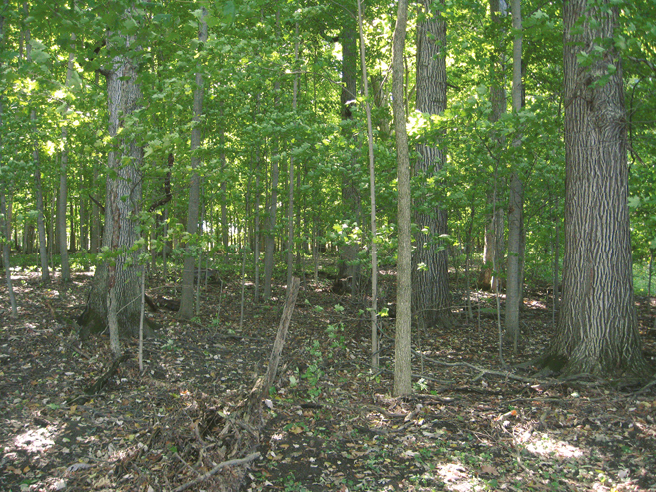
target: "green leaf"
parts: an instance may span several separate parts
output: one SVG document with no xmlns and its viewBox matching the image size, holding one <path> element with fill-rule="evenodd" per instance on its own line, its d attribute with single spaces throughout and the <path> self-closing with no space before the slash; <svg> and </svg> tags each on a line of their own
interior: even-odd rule
<svg viewBox="0 0 656 492">
<path fill-rule="evenodd" d="M 223 6 L 222 10 L 224 19 L 227 24 L 231 24 L 234 20 L 236 8 L 235 10 L 235 4 L 233 0 L 228 0 Z"/>
<path fill-rule="evenodd" d="M 128 19 L 123 23 L 124 31 L 127 35 L 133 35 L 137 32 L 139 27 L 137 23 L 132 19 Z"/>
</svg>

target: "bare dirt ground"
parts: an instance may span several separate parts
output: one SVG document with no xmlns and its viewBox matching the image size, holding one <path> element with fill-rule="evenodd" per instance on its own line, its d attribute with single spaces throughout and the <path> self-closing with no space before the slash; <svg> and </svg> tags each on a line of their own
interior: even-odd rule
<svg viewBox="0 0 656 492">
<path fill-rule="evenodd" d="M 161 325 L 157 338 L 144 341 L 145 372 L 138 371 L 136 340 L 124 342 L 131 356 L 98 394 L 87 395 L 84 390 L 106 372 L 112 361 L 106 335 L 81 343 L 74 334 L 74 321 L 83 309 L 92 273 L 77 273 L 69 286 L 56 281 L 44 287 L 33 272 L 14 272 L 20 318 L 11 320 L 3 281 L 0 298 L 0 491 L 158 491 L 185 490 L 300 491 L 566 490 L 625 491 L 656 490 L 656 386 L 616 384 L 589 379 L 534 379 L 534 370 L 511 369 L 510 376 L 500 364 L 492 299 L 481 294 L 482 311 L 469 320 L 459 308 L 452 327 L 415 334 L 415 395 L 401 399 L 392 398 L 393 323 L 383 321 L 382 373 L 374 374 L 369 369 L 369 321 L 354 297 L 331 294 L 329 284 L 306 284 L 299 295 L 275 385 L 263 403 L 263 428 L 257 429 L 235 420 L 256 379 L 264 373 L 286 294 L 278 287 L 270 304 L 253 304 L 251 288 L 247 288 L 243 327 L 239 325 L 241 286 L 234 282 L 211 284 L 202 291 L 202 311 L 191 323 L 181 322 L 167 309 L 148 315 Z M 518 356 L 504 355 L 510 365 L 537 357 L 547 344 L 553 328 L 548 295 L 534 291 L 527 296 L 523 313 L 524 342 Z M 638 299 L 640 325 L 647 357 L 656 359 L 656 299 Z M 161 303 L 176 297 L 174 284 L 152 281 L 148 293 Z M 242 466 L 224 468 L 209 477 L 217 464 L 256 453 L 261 455 Z M 393 275 L 382 278 L 393 287 Z"/>
</svg>

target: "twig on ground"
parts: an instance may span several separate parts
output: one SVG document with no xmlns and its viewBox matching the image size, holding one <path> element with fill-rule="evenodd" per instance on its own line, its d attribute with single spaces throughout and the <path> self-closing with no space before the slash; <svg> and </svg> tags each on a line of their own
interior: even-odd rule
<svg viewBox="0 0 656 492">
<path fill-rule="evenodd" d="M 260 457 L 260 452 L 255 452 L 245 457 L 240 459 L 236 459 L 227 461 L 217 464 L 214 468 L 203 475 L 173 490 L 173 492 L 181 492 L 200 483 L 214 475 L 223 468 L 230 466 L 242 465 L 250 462 Z"/>
</svg>

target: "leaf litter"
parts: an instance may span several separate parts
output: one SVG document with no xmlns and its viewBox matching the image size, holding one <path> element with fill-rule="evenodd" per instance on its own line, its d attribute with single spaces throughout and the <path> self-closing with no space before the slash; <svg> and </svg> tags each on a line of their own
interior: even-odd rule
<svg viewBox="0 0 656 492">
<path fill-rule="evenodd" d="M 534 368 L 507 370 L 499 366 L 496 325 L 492 315 L 467 320 L 463 312 L 455 312 L 453 328 L 421 332 L 413 361 L 415 395 L 392 399 L 393 322 L 382 319 L 381 373 L 373 374 L 369 367 L 369 321 L 356 299 L 331 293 L 328 285 L 308 284 L 299 296 L 275 384 L 262 405 L 262 426 L 249 426 L 236 418 L 257 378 L 264 373 L 284 301 L 285 289 L 276 289 L 271 303 L 246 302 L 244 324 L 239 329 L 239 284 L 210 285 L 202 293 L 202 311 L 193 322 L 183 323 L 165 308 L 151 315 L 162 327 L 157 338 L 144 341 L 145 372 L 140 374 L 135 356 L 125 361 L 99 394 L 80 396 L 112 363 L 105 335 L 81 344 L 73 334 L 73 321 L 84 306 L 90 275 L 79 273 L 68 287 L 56 282 L 44 287 L 35 275 L 24 274 L 16 281 L 21 314 L 16 321 L 0 313 L 0 489 L 8 491 L 147 491 L 184 490 L 410 491 L 549 490 L 643 491 L 656 489 L 656 385 L 615 385 L 592 379 L 533 379 Z M 524 342 L 519 355 L 505 355 L 510 366 L 540 356 L 552 333 L 552 316 L 543 294 L 531 293 L 536 302 L 526 302 Z M 639 299 L 637 303 L 645 353 L 656 358 L 655 300 Z M 241 465 L 214 470 L 220 462 L 243 458 L 255 451 L 261 456 Z M 160 285 L 153 297 L 176 298 L 175 284 Z M 136 343 L 126 339 L 124 348 L 135 355 Z M 493 307 L 492 299 L 483 299 L 483 308 Z"/>
</svg>

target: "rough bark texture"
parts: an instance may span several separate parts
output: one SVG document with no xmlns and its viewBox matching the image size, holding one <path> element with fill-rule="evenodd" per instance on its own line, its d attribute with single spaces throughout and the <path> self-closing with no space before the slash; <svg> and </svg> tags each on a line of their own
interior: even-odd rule
<svg viewBox="0 0 656 492">
<path fill-rule="evenodd" d="M 127 52 L 114 57 L 112 69 L 107 72 L 107 85 L 109 116 L 109 135 L 116 140 L 114 150 L 109 152 L 106 190 L 105 223 L 102 244 L 116 255 L 112 261 L 101 264 L 96 271 L 86 310 L 78 321 L 82 325 L 81 338 L 102 331 L 108 326 L 108 300 L 113 300 L 112 306 L 116 308 L 117 324 L 122 335 L 138 336 L 140 317 L 139 301 L 140 297 L 140 270 L 135 253 L 128 252 L 138 238 L 136 231 L 137 218 L 142 198 L 142 182 L 141 171 L 143 156 L 143 149 L 130 134 L 130 128 L 125 128 L 125 119 L 130 117 L 138 107 L 141 94 L 137 79 L 137 68 L 132 57 L 125 53 L 138 48 L 132 48 L 133 38 L 127 35 L 123 49 Z M 117 137 L 119 128 L 123 128 L 121 135 Z"/>
<path fill-rule="evenodd" d="M 418 230 L 415 236 L 414 251 L 412 257 L 412 281 L 413 309 L 421 325 L 430 326 L 449 322 L 448 252 L 440 240 L 440 236 L 447 233 L 447 211 L 438 207 L 415 207 L 414 220 Z M 443 113 L 446 108 L 446 62 L 444 54 L 446 42 L 446 23 L 439 11 L 443 6 L 443 1 L 421 0 L 422 16 L 417 26 L 417 50 L 416 107 L 418 111 L 432 115 Z M 417 146 L 418 157 L 415 163 L 415 174 L 424 181 L 436 176 L 446 161 L 446 154 L 443 148 L 422 143 Z"/>
<path fill-rule="evenodd" d="M 196 87 L 194 91 L 193 106 L 193 121 L 194 125 L 191 134 L 191 161 L 192 173 L 190 181 L 190 187 L 187 220 L 187 231 L 192 238 L 197 233 L 198 229 L 200 202 L 200 179 L 197 169 L 200 163 L 198 153 L 201 143 L 201 121 L 203 101 L 203 77 L 199 66 L 195 76 Z M 194 314 L 194 276 L 195 258 L 193 254 L 193 246 L 187 245 L 183 270 L 181 304 L 178 316 L 183 319 L 190 319 Z M 201 45 L 207 41 L 208 31 L 205 19 L 207 12 L 203 6 L 201 10 L 201 18 L 198 38 Z"/>
<path fill-rule="evenodd" d="M 618 19 L 618 8 L 609 0 L 601 2 L 601 7 L 590 7 L 585 0 L 569 0 L 564 3 L 565 36 L 564 40 L 566 173 L 565 244 L 563 275 L 563 297 L 556 335 L 545 360 L 545 364 L 562 365 L 565 373 L 590 373 L 605 376 L 644 375 L 647 367 L 642 354 L 634 303 L 628 205 L 627 135 L 621 61 L 613 46 L 612 39 Z M 590 56 L 593 64 L 585 67 L 579 65 L 577 57 L 582 51 Z M 617 69 L 613 74 L 607 71 L 610 63 Z M 582 18 L 581 27 L 576 21 Z"/>
<path fill-rule="evenodd" d="M 394 396 L 408 395 L 412 392 L 411 379 L 411 308 L 412 291 L 411 272 L 411 208 L 410 167 L 404 101 L 404 73 L 403 58 L 405 43 L 408 5 L 407 0 L 399 0 L 397 21 L 394 35 L 392 68 L 393 72 L 393 105 L 395 132 L 397 149 L 398 201 L 398 252 L 397 275 L 397 306 L 395 350 Z"/>
</svg>

